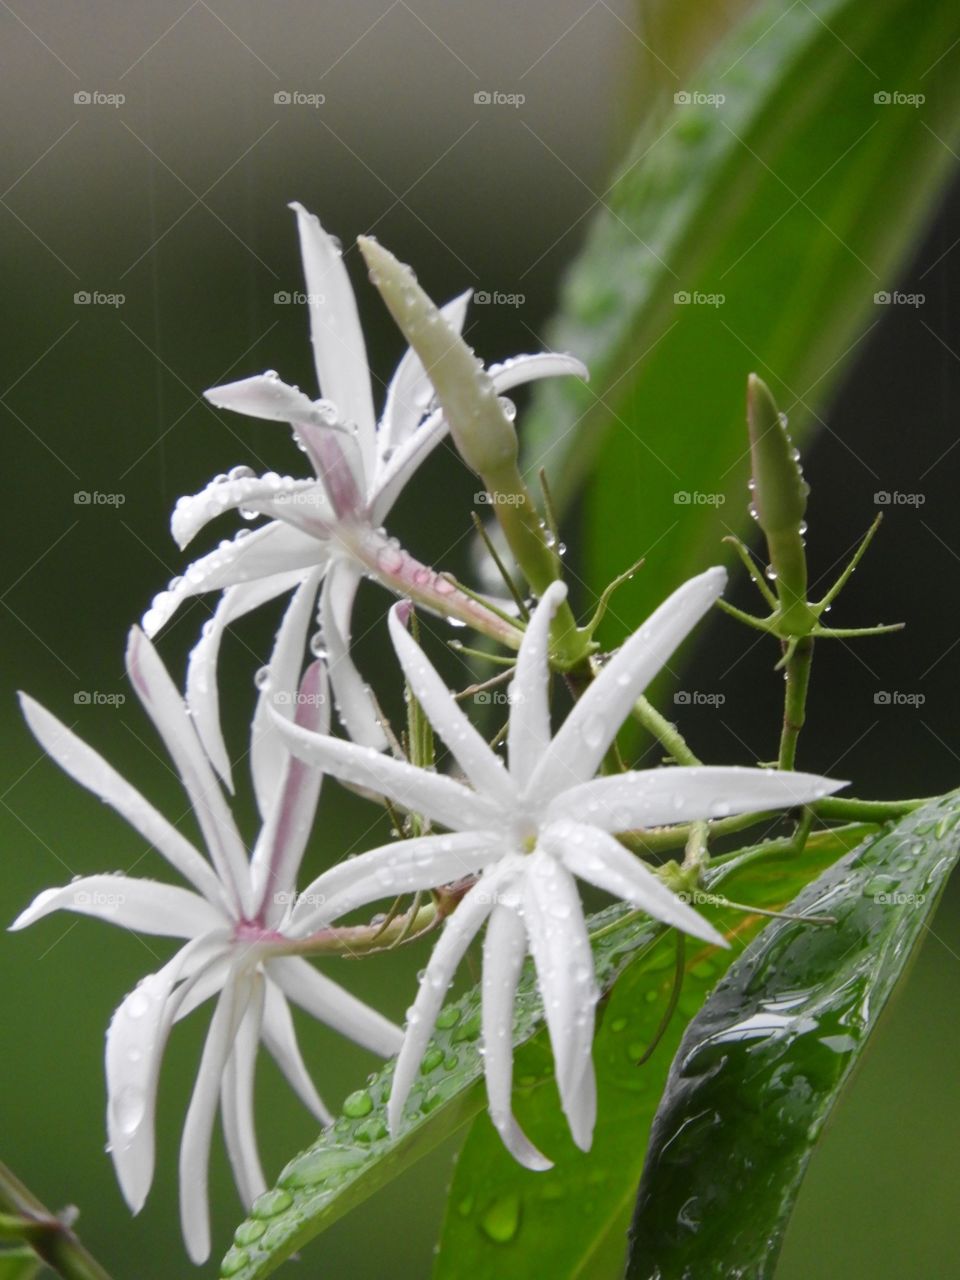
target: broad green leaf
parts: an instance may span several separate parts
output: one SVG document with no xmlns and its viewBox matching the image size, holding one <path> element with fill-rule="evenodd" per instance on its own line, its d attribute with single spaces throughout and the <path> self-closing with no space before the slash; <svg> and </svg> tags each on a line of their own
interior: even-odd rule
<svg viewBox="0 0 960 1280">
<path fill-rule="evenodd" d="M 650 605 L 718 554 L 719 537 L 746 524 L 747 441 L 743 417 L 747 374 L 753 370 L 768 382 L 799 440 L 823 423 L 826 403 L 847 359 L 887 311 L 873 296 L 895 288 L 899 269 L 954 160 L 960 117 L 960 12 L 954 0 L 808 0 L 795 4 L 765 0 L 744 16 L 706 58 L 691 83 L 674 83 L 661 110 L 647 118 L 562 289 L 559 316 L 547 334 L 552 347 L 574 351 L 591 367 L 592 384 L 562 378 L 540 387 L 523 430 L 528 465 L 547 467 L 557 501 L 566 504 L 591 470 L 585 517 L 585 579 L 602 584 L 643 555 L 647 565 L 624 594 Z M 722 105 L 674 104 L 673 91 L 725 96 Z M 921 105 L 875 102 L 875 94 L 923 94 Z M 724 295 L 723 305 L 674 302 L 676 294 Z M 869 479 L 868 463 L 849 455 L 850 470 Z M 609 616 L 610 641 L 617 641 L 617 618 Z"/>
<path fill-rule="evenodd" d="M 637 1065 L 655 1038 L 674 988 L 677 954 L 675 933 L 662 936 L 626 968 L 604 1004 L 593 1048 L 598 1090 L 598 1119 L 591 1153 L 581 1153 L 570 1139 L 552 1081 L 540 1071 L 538 1085 L 516 1091 L 516 1116 L 535 1144 L 556 1162 L 546 1174 L 525 1170 L 509 1156 L 485 1113 L 476 1118 L 456 1164 L 433 1280 L 498 1280 L 506 1268 L 509 1275 L 548 1275 L 553 1280 L 621 1274 L 626 1247 L 626 1230 L 642 1169 L 647 1137 L 673 1055 L 684 1029 L 735 956 L 769 919 L 720 911 L 717 921 L 734 943 L 727 953 L 686 940 L 683 983 L 676 1012 L 649 1062 Z M 710 875 L 710 886 L 732 899 L 767 908 L 783 907 L 826 864 L 836 859 L 863 830 L 817 836 L 802 859 L 780 858 L 733 864 Z"/>
<path fill-rule="evenodd" d="M 286 1258 L 470 1120 L 483 1108 L 482 1058 L 479 1052 L 480 992 L 474 990 L 444 1007 L 421 1070 L 421 1080 L 411 1093 L 404 1126 L 395 1139 L 387 1135 L 385 1115 L 392 1077 L 391 1063 L 346 1100 L 341 1117 L 282 1171 L 276 1188 L 262 1196 L 236 1232 L 234 1244 L 221 1265 L 222 1276 L 256 1280 L 269 1274 Z M 664 932 L 660 926 L 617 905 L 590 918 L 597 978 L 602 991 L 609 991 L 621 974 L 656 948 Z M 520 1048 L 515 1059 L 518 1088 L 533 1091 L 551 1079 L 552 1067 L 545 1033 L 538 1034 L 542 1019 L 533 972 L 526 968 L 517 998 L 514 1038 Z M 716 875 L 737 883 L 737 893 L 756 892 L 750 903 L 760 905 L 784 900 L 777 873 L 787 874 L 787 867 L 771 858 L 770 865 L 745 857 L 717 870 Z M 792 893 L 838 855 L 849 835 L 823 833 L 811 843 L 796 868 Z M 743 929 L 745 916 L 734 919 L 733 930 Z M 657 991 L 662 985 L 662 973 L 654 969 Z"/>
<path fill-rule="evenodd" d="M 41 1264 L 33 1250 L 27 1247 L 15 1249 L 7 1249 L 0 1251 L 0 1280 L 34 1280 L 40 1271 Z"/>
<path fill-rule="evenodd" d="M 921 808 L 886 833 L 866 841 L 805 889 L 791 910 L 832 916 L 836 923 L 822 928 L 785 920 L 775 921 L 737 960 L 683 1036 L 654 1125 L 631 1232 L 630 1280 L 720 1279 L 735 1274 L 758 1280 L 773 1276 L 787 1222 L 815 1144 L 882 1011 L 916 950 L 960 851 L 960 792 Z"/>
</svg>

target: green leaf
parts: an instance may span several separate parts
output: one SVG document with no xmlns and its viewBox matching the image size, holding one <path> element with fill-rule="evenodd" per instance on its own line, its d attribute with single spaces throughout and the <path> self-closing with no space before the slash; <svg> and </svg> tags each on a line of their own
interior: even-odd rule
<svg viewBox="0 0 960 1280">
<path fill-rule="evenodd" d="M 41 1268 L 41 1264 L 33 1250 L 28 1247 L 14 1249 L 7 1249 L 0 1251 L 0 1280 L 34 1280 Z"/>
<path fill-rule="evenodd" d="M 654 1041 L 675 984 L 676 934 L 662 936 L 627 967 L 603 1005 L 593 1053 L 598 1085 L 598 1119 L 590 1155 L 578 1151 L 569 1136 L 552 1081 L 539 1070 L 539 1085 L 516 1090 L 515 1106 L 517 1117 L 536 1145 L 556 1162 L 546 1174 L 525 1170 L 509 1156 L 485 1113 L 476 1118 L 456 1164 L 433 1280 L 452 1280 L 468 1274 L 472 1280 L 498 1280 L 503 1274 L 551 1276 L 551 1280 L 621 1273 L 626 1246 L 626 1230 L 643 1164 L 646 1140 L 672 1058 L 685 1026 L 736 955 L 769 920 L 720 910 L 713 917 L 734 944 L 727 953 L 686 940 L 682 993 L 676 1011 L 660 1043 L 643 1066 L 637 1064 Z M 862 829 L 819 834 L 800 860 L 793 855 L 754 860 L 756 851 L 710 873 L 708 886 L 731 898 L 766 908 L 782 907 L 829 862 L 837 858 Z M 549 1048 L 538 1040 L 537 1048 L 548 1059 Z M 610 1257 L 610 1266 L 601 1269 L 598 1259 Z M 524 1049 L 525 1064 L 533 1046 Z"/>
<path fill-rule="evenodd" d="M 768 382 L 798 441 L 819 424 L 832 389 L 857 343 L 886 313 L 873 294 L 894 289 L 897 273 L 953 163 L 960 115 L 960 12 L 953 0 L 811 0 L 791 5 L 763 0 L 713 49 L 693 80 L 672 86 L 663 109 L 647 118 L 562 290 L 559 317 L 548 332 L 549 345 L 579 354 L 592 370 L 592 384 L 562 378 L 541 385 L 522 431 L 529 467 L 547 466 L 554 495 L 565 506 L 590 470 L 585 516 L 586 581 L 604 583 L 644 554 L 647 567 L 623 593 L 647 607 L 716 555 L 720 536 L 746 524 L 748 463 L 744 407 L 747 374 L 754 370 Z M 726 95 L 722 106 L 673 104 L 676 90 Z M 876 92 L 925 94 L 921 106 L 874 103 Z M 680 293 L 724 294 L 723 305 L 674 304 Z M 619 640 L 614 616 L 607 620 L 611 644 Z"/>
<path fill-rule="evenodd" d="M 483 1109 L 482 1058 L 479 1052 L 480 994 L 476 989 L 444 1007 L 421 1070 L 421 1079 L 411 1094 L 402 1131 L 393 1139 L 387 1135 L 385 1116 L 392 1078 L 391 1063 L 346 1100 L 341 1117 L 282 1171 L 276 1188 L 259 1198 L 247 1220 L 236 1229 L 235 1242 L 221 1264 L 221 1275 L 239 1280 L 260 1280 L 307 1242 L 439 1144 Z M 621 973 L 656 946 L 664 932 L 663 927 L 619 905 L 590 917 L 597 979 L 602 991 L 609 991 Z M 531 1090 L 551 1078 L 552 1066 L 545 1032 L 540 1034 L 542 1016 L 532 970 L 528 965 L 519 988 L 515 1015 L 516 1079 L 521 1089 Z M 715 876 L 756 892 L 755 905 L 784 901 L 781 878 L 798 860 L 756 860 L 756 851 L 748 852 L 716 869 Z M 788 873 L 797 876 L 792 893 L 838 855 L 853 828 L 823 833 L 810 842 L 801 861 Z M 736 916 L 735 928 L 743 928 L 745 916 Z"/>
<path fill-rule="evenodd" d="M 755 1280 L 773 1276 L 787 1222 L 815 1144 L 882 1011 L 915 952 L 960 851 L 960 793 L 953 793 L 916 811 L 886 833 L 865 842 L 803 892 L 790 909 L 833 917 L 837 924 L 819 929 L 784 919 L 773 923 L 739 958 L 687 1030 L 673 1064 L 654 1126 L 632 1227 L 628 1280 L 743 1275 Z"/>
</svg>

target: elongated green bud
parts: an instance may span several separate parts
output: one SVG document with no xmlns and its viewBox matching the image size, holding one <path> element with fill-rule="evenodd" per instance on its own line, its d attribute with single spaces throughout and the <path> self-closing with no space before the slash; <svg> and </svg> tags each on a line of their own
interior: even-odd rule
<svg viewBox="0 0 960 1280">
<path fill-rule="evenodd" d="M 751 513 L 758 522 L 766 538 L 770 567 L 780 605 L 781 627 L 789 634 L 804 635 L 815 625 L 816 619 L 807 602 L 807 565 L 803 536 L 805 529 L 804 518 L 809 488 L 804 480 L 798 454 L 787 431 L 786 422 L 766 384 L 753 373 L 748 378 L 747 417 L 752 465 Z"/>
<path fill-rule="evenodd" d="M 459 334 L 451 326 L 417 282 L 413 272 L 374 239 L 360 236 L 357 242 L 369 269 L 371 280 L 381 294 L 396 323 L 421 360 L 445 413 L 453 439 L 466 464 L 483 479 L 514 463 L 518 455 L 517 433 L 499 400 L 491 378 Z"/>
</svg>

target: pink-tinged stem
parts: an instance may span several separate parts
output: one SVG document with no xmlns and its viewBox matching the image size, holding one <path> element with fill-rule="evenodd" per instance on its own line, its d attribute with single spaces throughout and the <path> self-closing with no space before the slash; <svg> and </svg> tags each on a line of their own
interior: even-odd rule
<svg viewBox="0 0 960 1280">
<path fill-rule="evenodd" d="M 347 550 L 357 559 L 386 587 L 402 598 L 407 598 L 437 614 L 459 621 L 494 640 L 514 650 L 519 648 L 523 630 L 459 589 L 447 578 L 421 563 L 383 533 L 367 525 L 358 525 L 349 531 L 338 531 L 338 536 Z"/>
</svg>

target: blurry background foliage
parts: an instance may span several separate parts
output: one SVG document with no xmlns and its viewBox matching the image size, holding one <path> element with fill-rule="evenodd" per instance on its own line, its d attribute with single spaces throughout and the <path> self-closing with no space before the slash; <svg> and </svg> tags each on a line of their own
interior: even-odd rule
<svg viewBox="0 0 960 1280">
<path fill-rule="evenodd" d="M 833 618 L 842 623 L 907 619 L 907 633 L 820 654 L 800 761 L 878 796 L 932 793 L 957 783 L 958 390 L 958 355 L 957 18 L 944 3 L 590 3 L 447 5 L 438 0 L 316 5 L 305 0 L 0 5 L 5 135 L 0 179 L 6 324 L 0 362 L 8 483 L 4 517 L 3 920 L 9 920 L 42 887 L 99 869 L 167 874 L 114 817 L 43 761 L 16 714 L 13 690 L 29 688 L 178 818 L 184 799 L 124 685 L 124 631 L 181 563 L 166 528 L 172 501 L 237 462 L 293 470 L 301 463 L 283 429 L 214 413 L 198 398 L 203 387 L 269 367 L 312 386 L 304 307 L 274 299 L 302 288 L 289 198 L 300 199 L 345 241 L 371 230 L 414 267 L 436 298 L 471 287 L 500 299 L 471 309 L 470 342 L 488 359 L 563 341 L 594 366 L 592 391 L 542 395 L 524 430 L 568 502 L 565 532 L 577 606 L 585 610 L 610 573 L 643 554 L 648 564 L 617 602 L 610 643 L 690 571 L 731 557 L 718 538 L 744 523 L 747 465 L 739 421 L 747 371 L 766 377 L 806 441 L 813 575 L 827 575 L 880 508 L 889 519 Z M 48 1203 L 79 1202 L 85 1239 L 117 1275 L 149 1280 L 185 1270 L 175 1223 L 175 1152 L 204 1019 L 179 1028 L 161 1080 L 158 1183 L 140 1220 L 128 1218 L 104 1152 L 102 1035 L 118 1000 L 167 949 L 66 916 L 3 942 L 2 1154 Z M 784 1279 L 853 1273 L 937 1278 L 960 1270 L 952 1207 L 960 1163 L 956 1070 L 960 1049 L 960 891 L 951 891 L 911 979 L 813 1163 L 779 1269 Z M 688 670 L 662 696 L 704 759 L 743 763 L 772 755 L 780 690 L 769 645 L 718 616 L 702 629 Z M 323 1236 L 306 1265 L 363 1279 L 428 1272 L 455 1144 L 450 1144 Z M 399 507 L 392 528 L 414 551 L 468 574 L 474 480 L 441 449 Z M 267 1062 L 260 1073 L 261 1135 L 269 1174 L 310 1136 L 310 1124 Z M 253 671 L 276 621 L 262 615 L 226 646 L 224 708 L 239 757 Z M 372 840 L 369 808 L 329 787 L 308 870 Z M 303 1025 L 304 1044 L 324 1096 L 336 1106 L 374 1064 L 316 1026 Z M 345 982 L 400 1018 L 424 953 L 343 966 Z M 357 622 L 360 664 L 399 707 L 380 619 L 387 600 L 370 587 Z M 402 345 L 349 251 L 375 372 L 386 378 Z M 225 1244 L 239 1213 L 221 1158 L 214 1161 L 215 1238 Z M 176 671 L 208 608 L 199 601 L 162 642 Z M 606 255 L 615 306 L 591 305 L 588 274 Z M 725 295 L 723 305 L 674 302 L 681 292 Z M 321 106 L 274 101 L 277 93 L 325 95 Z M 524 95 L 522 105 L 475 101 L 476 93 Z M 683 94 L 724 95 L 723 104 L 675 101 Z M 741 58 L 734 67 L 730 30 L 741 19 Z M 568 318 L 548 325 L 560 294 Z M 586 242 L 586 264 L 564 273 Z M 83 292 L 125 300 L 75 302 Z"/>
</svg>

